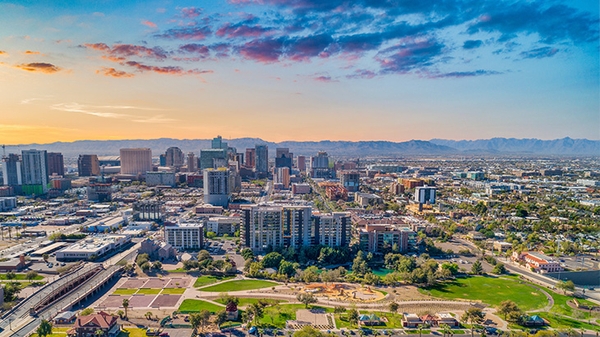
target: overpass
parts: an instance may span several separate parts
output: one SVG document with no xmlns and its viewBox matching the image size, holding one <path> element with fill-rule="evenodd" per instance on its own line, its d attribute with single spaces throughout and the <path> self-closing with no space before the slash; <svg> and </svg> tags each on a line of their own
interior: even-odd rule
<svg viewBox="0 0 600 337">
<path fill-rule="evenodd" d="M 106 269 L 100 264 L 87 264 L 78 270 L 70 273 L 54 282 L 45 286 L 34 294 L 23 301 L 3 316 L 0 325 L 0 337 L 10 336 L 21 337 L 27 336 L 38 327 L 42 319 L 50 320 L 58 313 L 65 310 L 77 309 L 84 302 L 100 293 L 104 285 L 119 277 L 122 270 L 121 266 L 113 265 Z"/>
</svg>

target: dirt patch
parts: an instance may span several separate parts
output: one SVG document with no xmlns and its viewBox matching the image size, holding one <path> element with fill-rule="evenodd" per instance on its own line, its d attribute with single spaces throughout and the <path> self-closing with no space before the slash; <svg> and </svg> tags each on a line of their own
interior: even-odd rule
<svg viewBox="0 0 600 337">
<path fill-rule="evenodd" d="M 190 283 L 190 279 L 186 278 L 172 278 L 170 282 L 167 284 L 166 288 L 186 288 Z"/>
<path fill-rule="evenodd" d="M 124 288 L 137 289 L 142 288 L 144 284 L 148 280 L 144 279 L 129 278 L 129 279 L 125 281 L 121 286 L 120 284 L 120 288 Z"/>
<path fill-rule="evenodd" d="M 168 278 L 164 279 L 154 278 L 149 278 L 147 282 L 144 284 L 144 288 L 163 288 L 169 283 L 170 279 Z"/>
<path fill-rule="evenodd" d="M 118 308 L 122 307 L 122 303 L 124 299 L 128 299 L 131 297 L 129 296 L 120 296 L 113 295 L 109 296 L 102 302 L 100 306 L 103 307 L 114 308 Z"/>
<path fill-rule="evenodd" d="M 152 303 L 156 296 L 150 295 L 151 296 L 145 295 L 135 295 L 130 298 L 129 303 L 130 301 L 130 307 L 141 308 L 149 307 L 151 303 Z"/>
<path fill-rule="evenodd" d="M 159 295 L 153 303 L 152 302 L 152 307 L 156 308 L 163 307 L 176 307 L 176 305 L 181 297 L 181 295 Z"/>
</svg>

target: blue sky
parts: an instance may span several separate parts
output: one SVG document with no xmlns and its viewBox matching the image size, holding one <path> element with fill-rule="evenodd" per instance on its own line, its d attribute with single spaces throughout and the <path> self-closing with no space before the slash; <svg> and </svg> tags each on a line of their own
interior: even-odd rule
<svg viewBox="0 0 600 337">
<path fill-rule="evenodd" d="M 228 138 L 250 136 L 274 141 L 335 139 L 352 140 L 380 139 L 396 141 L 437 138 L 462 139 L 506 137 L 550 139 L 564 137 L 600 139 L 599 10 L 597 1 L 353 0 L 232 0 L 228 1 L 34 1 L 0 2 L 0 102 L 7 113 L 0 125 L 0 141 L 7 143 L 88 139 L 157 138 L 207 138 L 219 133 Z"/>
</svg>

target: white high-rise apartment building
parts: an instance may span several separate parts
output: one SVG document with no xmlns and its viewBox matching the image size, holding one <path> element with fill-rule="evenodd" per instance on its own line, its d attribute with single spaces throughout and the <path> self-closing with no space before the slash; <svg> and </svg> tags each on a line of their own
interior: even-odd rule
<svg viewBox="0 0 600 337">
<path fill-rule="evenodd" d="M 195 250 L 203 248 L 204 228 L 204 223 L 180 223 L 174 226 L 164 226 L 165 236 L 165 242 L 166 242 L 179 250 L 184 250 L 188 249 Z"/>
</svg>

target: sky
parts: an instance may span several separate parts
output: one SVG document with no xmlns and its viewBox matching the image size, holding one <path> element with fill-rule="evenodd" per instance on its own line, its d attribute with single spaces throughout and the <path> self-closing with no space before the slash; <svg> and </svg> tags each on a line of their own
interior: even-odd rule
<svg viewBox="0 0 600 337">
<path fill-rule="evenodd" d="M 174 138 L 189 139 L 258 137 L 268 141 L 301 140 L 374 140 L 483 139 L 499 137 L 555 139 L 561 137 L 600 139 L 599 3 L 595 0 L 543 1 L 459 0 L 284 0 L 124 1 L 102 0 L 0 1 L 0 144 L 46 143 L 77 140 Z"/>
</svg>

